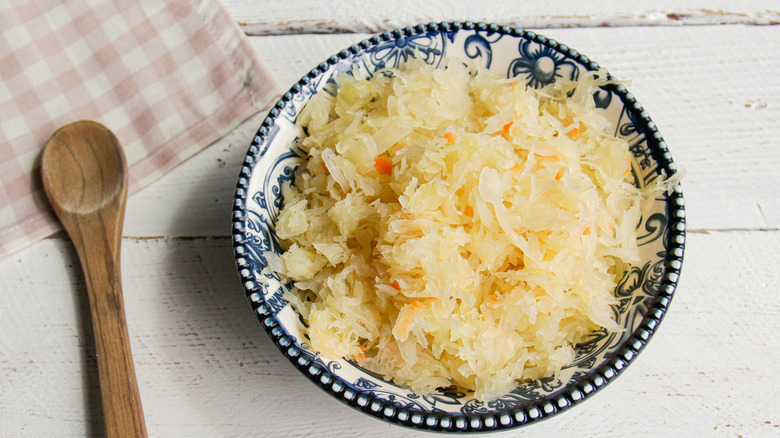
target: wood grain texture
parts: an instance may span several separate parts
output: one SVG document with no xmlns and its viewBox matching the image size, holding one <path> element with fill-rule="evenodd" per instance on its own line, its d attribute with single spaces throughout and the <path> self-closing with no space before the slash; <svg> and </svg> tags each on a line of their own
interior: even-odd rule
<svg viewBox="0 0 780 438">
<path fill-rule="evenodd" d="M 421 1 L 407 0 L 392 2 L 384 0 L 325 2 L 314 0 L 305 0 L 292 3 L 274 1 L 224 0 L 225 5 L 248 35 L 268 35 L 314 33 L 375 33 L 421 23 L 458 20 L 491 22 L 527 28 L 546 28 L 703 25 L 732 24 L 768 25 L 780 23 L 780 8 L 775 1 L 757 0 L 745 2 L 696 0 L 684 2 L 665 0 L 655 2 L 608 0 L 593 2 L 558 1 L 554 2 L 455 2 L 443 0 Z"/>
<path fill-rule="evenodd" d="M 147 436 L 140 396 L 137 383 L 123 303 L 121 276 L 121 243 L 128 184 L 128 169 L 122 146 L 110 130 L 96 122 L 83 120 L 68 124 L 56 130 L 46 144 L 41 159 L 41 170 L 43 186 L 51 204 L 73 243 L 79 257 L 79 263 L 84 272 L 96 349 L 105 431 L 110 438 Z"/>
</svg>

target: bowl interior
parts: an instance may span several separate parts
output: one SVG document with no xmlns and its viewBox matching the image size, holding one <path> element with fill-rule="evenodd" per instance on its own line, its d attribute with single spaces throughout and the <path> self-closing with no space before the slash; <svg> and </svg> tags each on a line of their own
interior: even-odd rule
<svg viewBox="0 0 780 438">
<path fill-rule="evenodd" d="M 632 266 L 615 291 L 619 303 L 613 307 L 615 318 L 624 331 L 597 330 L 578 347 L 575 361 L 561 371 L 560 379 L 548 378 L 521 384 L 515 391 L 493 402 L 476 401 L 472 393 L 450 388 L 422 396 L 391 383 L 342 358 L 324 357 L 309 349 L 300 317 L 281 296 L 286 287 L 275 273 L 264 271 L 267 252 L 282 252 L 273 227 L 282 205 L 279 186 L 293 177 L 304 156 L 296 145 L 305 134 L 296 117 L 314 93 L 336 93 L 338 74 L 348 71 L 367 77 L 384 67 L 399 67 L 411 57 L 423 58 L 429 64 L 438 65 L 448 58 L 483 67 L 538 88 L 561 78 L 576 79 L 586 71 L 598 69 L 598 65 L 574 50 L 531 32 L 479 23 L 439 23 L 403 29 L 376 36 L 344 50 L 319 65 L 292 87 L 270 112 L 251 145 L 239 179 L 234 210 L 234 236 L 236 260 L 246 292 L 264 328 L 287 357 L 307 376 L 339 399 L 379 418 L 412 426 L 442 430 L 490 430 L 517 426 L 549 416 L 581 401 L 615 377 L 635 357 L 655 331 L 672 297 L 681 265 L 684 242 L 684 216 L 681 188 L 643 203 L 638 232 L 642 262 Z M 659 132 L 642 107 L 622 85 L 603 87 L 592 96 L 597 105 L 605 110 L 614 125 L 614 133 L 628 141 L 633 156 L 632 171 L 637 187 L 645 187 L 663 174 L 671 175 L 677 170 Z"/>
</svg>

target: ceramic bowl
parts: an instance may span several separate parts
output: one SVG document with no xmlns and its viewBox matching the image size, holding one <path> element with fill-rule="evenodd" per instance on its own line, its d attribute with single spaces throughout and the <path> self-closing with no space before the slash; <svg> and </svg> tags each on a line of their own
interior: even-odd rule
<svg viewBox="0 0 780 438">
<path fill-rule="evenodd" d="M 235 260 L 245 293 L 260 322 L 279 350 L 310 380 L 343 403 L 382 420 L 414 428 L 458 432 L 493 431 L 527 425 L 563 412 L 587 399 L 617 377 L 636 358 L 658 328 L 674 294 L 683 256 L 685 232 L 683 195 L 680 187 L 642 205 L 642 217 L 638 232 L 642 262 L 633 266 L 614 292 L 618 300 L 613 312 L 623 332 L 596 331 L 578 347 L 575 361 L 563 369 L 559 380 L 550 378 L 522 383 L 516 390 L 495 401 L 481 402 L 468 392 L 444 389 L 423 396 L 389 382 L 345 359 L 325 358 L 310 350 L 302 331 L 300 317 L 281 295 L 286 287 L 275 274 L 263 274 L 267 251 L 281 252 L 273 227 L 281 208 L 280 185 L 292 179 L 303 157 L 296 145 L 305 134 L 295 119 L 313 95 L 323 92 L 335 93 L 337 74 L 357 68 L 357 73 L 368 76 L 380 68 L 400 66 L 411 57 L 422 57 L 428 64 L 439 65 L 447 58 L 455 58 L 469 64 L 478 64 L 536 88 L 562 78 L 573 79 L 600 66 L 572 48 L 530 31 L 492 24 L 465 22 L 423 24 L 380 34 L 345 49 L 323 61 L 291 87 L 272 108 L 253 139 L 240 172 L 233 208 L 233 236 Z M 615 133 L 628 141 L 633 157 L 632 170 L 638 187 L 644 187 L 663 174 L 671 175 L 677 171 L 666 145 L 646 111 L 623 85 L 603 87 L 593 95 L 596 105 L 604 109 L 614 122 Z"/>
</svg>

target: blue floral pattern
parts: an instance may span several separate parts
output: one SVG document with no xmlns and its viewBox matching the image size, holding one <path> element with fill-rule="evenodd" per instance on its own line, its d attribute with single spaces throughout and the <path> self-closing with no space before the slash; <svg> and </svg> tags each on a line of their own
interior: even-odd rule
<svg viewBox="0 0 780 438">
<path fill-rule="evenodd" d="M 451 32 L 430 31 L 414 35 L 402 35 L 379 43 L 368 48 L 364 52 L 367 56 L 362 58 L 369 71 L 375 71 L 390 67 L 396 68 L 402 65 L 411 58 L 419 58 L 430 64 L 438 66 L 446 49 L 448 42 L 452 42 L 455 34 Z"/>
<path fill-rule="evenodd" d="M 535 88 L 539 88 L 552 83 L 561 78 L 576 80 L 580 71 L 572 60 L 551 47 L 523 39 L 519 43 L 518 51 L 521 56 L 513 60 L 507 73 L 508 77 L 524 76 L 528 85 Z"/>
<path fill-rule="evenodd" d="M 269 113 L 248 151 L 237 186 L 233 215 L 234 252 L 243 287 L 264 329 L 284 354 L 303 373 L 339 400 L 384 420 L 412 427 L 446 431 L 489 431 L 520 426 L 557 413 L 587 398 L 628 365 L 655 331 L 670 302 L 680 270 L 684 245 L 684 204 L 680 187 L 642 206 L 642 219 L 638 226 L 642 262 L 630 268 L 615 291 L 615 319 L 625 329 L 616 333 L 603 329 L 595 331 L 577 347 L 576 360 L 562 371 L 559 379 L 549 378 L 521 383 L 512 393 L 487 403 L 476 400 L 470 392 L 447 387 L 421 397 L 341 358 L 328 358 L 313 352 L 305 340 L 302 318 L 284 301 L 283 294 L 289 287 L 267 268 L 269 255 L 282 253 L 273 228 L 283 202 L 280 186 L 293 179 L 303 155 L 296 145 L 305 133 L 296 120 L 311 95 L 322 92 L 336 94 L 339 72 L 367 78 L 386 67 L 399 67 L 415 56 L 437 67 L 450 58 L 513 77 L 531 87 L 541 87 L 560 79 L 575 80 L 586 71 L 599 69 L 598 65 L 576 51 L 534 33 L 492 24 L 455 22 L 420 25 L 377 35 L 336 54 L 312 70 L 286 93 Z M 632 171 L 638 187 L 645 187 L 663 174 L 671 175 L 677 171 L 664 142 L 647 114 L 622 85 L 605 87 L 594 93 L 594 103 L 614 120 L 615 134 L 629 142 L 633 156 Z"/>
<path fill-rule="evenodd" d="M 465 38 L 463 51 L 470 59 L 484 59 L 483 66 L 487 69 L 491 68 L 493 57 L 493 45 L 497 43 L 504 35 L 495 33 L 491 34 L 487 34 L 483 32 L 477 32 Z"/>
</svg>

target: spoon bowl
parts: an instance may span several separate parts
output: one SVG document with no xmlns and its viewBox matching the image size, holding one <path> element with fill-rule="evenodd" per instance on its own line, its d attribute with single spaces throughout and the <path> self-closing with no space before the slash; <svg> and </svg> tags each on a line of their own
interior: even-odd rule
<svg viewBox="0 0 780 438">
<path fill-rule="evenodd" d="M 127 166 L 121 147 L 115 136 L 103 126 L 93 122 L 82 121 L 67 125 L 57 131 L 48 142 L 42 160 L 45 188 L 49 197 L 56 199 L 55 209 L 59 208 L 62 212 L 83 214 L 91 212 L 122 195 L 121 191 L 125 190 L 127 177 Z"/>
</svg>

